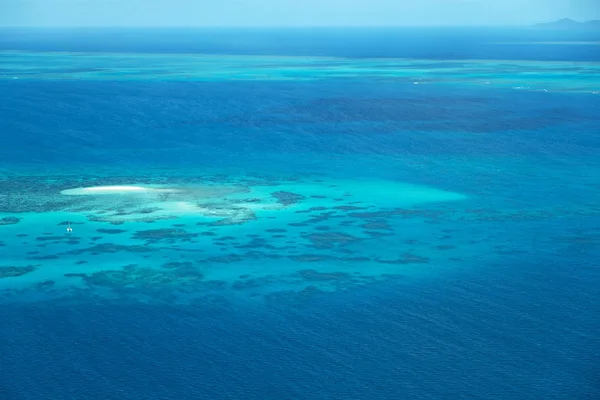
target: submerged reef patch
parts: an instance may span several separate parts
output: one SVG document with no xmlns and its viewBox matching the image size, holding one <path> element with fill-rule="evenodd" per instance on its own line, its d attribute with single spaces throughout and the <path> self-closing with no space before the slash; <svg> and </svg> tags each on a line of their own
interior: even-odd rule
<svg viewBox="0 0 600 400">
<path fill-rule="evenodd" d="M 189 241 L 200 235 L 196 233 L 190 233 L 182 229 L 170 228 L 165 228 L 163 229 L 147 230 L 139 231 L 135 232 L 132 237 L 135 239 L 142 240 L 149 242 L 168 241 Z"/>
<path fill-rule="evenodd" d="M 16 224 L 20 222 L 21 218 L 13 217 L 3 217 L 5 218 L 0 218 L 0 226 L 5 225 L 11 225 Z"/>
<path fill-rule="evenodd" d="M 424 264 L 430 262 L 428 257 L 419 256 L 411 253 L 404 253 L 400 258 L 394 259 L 377 259 L 377 262 L 381 263 L 390 264 L 406 264 L 417 263 Z"/>
<path fill-rule="evenodd" d="M 349 234 L 338 232 L 320 232 L 316 233 L 313 233 L 303 236 L 311 242 L 314 248 L 321 249 L 325 249 L 347 244 L 362 240 L 361 238 Z"/>
<path fill-rule="evenodd" d="M 58 258 L 67 268 L 65 277 L 77 277 L 77 281 L 60 277 L 55 286 L 62 291 L 63 281 L 72 281 L 73 287 L 101 296 L 105 293 L 151 301 L 188 301 L 193 295 L 203 295 L 205 291 L 222 291 L 237 295 L 243 289 L 248 296 L 264 296 L 270 292 L 285 289 L 302 296 L 311 296 L 320 291 L 341 290 L 381 279 L 382 273 L 394 273 L 404 268 L 386 264 L 426 263 L 429 259 L 411 254 L 434 249 L 432 245 L 406 246 L 395 223 L 408 225 L 418 221 L 400 221 L 408 216 L 422 219 L 449 214 L 444 208 L 415 209 L 411 201 L 403 202 L 404 187 L 393 182 L 357 184 L 351 181 L 320 182 L 279 177 L 259 178 L 226 176 L 216 177 L 199 176 L 147 178 L 135 177 L 136 187 L 171 187 L 178 191 L 131 190 L 116 194 L 111 188 L 104 193 L 60 194 L 62 190 L 93 185 L 120 187 L 134 181 L 132 177 L 105 178 L 100 176 L 81 178 L 48 177 L 17 180 L 21 188 L 29 185 L 35 190 L 25 205 L 31 210 L 57 212 L 54 220 L 52 215 L 40 225 L 39 232 L 29 232 L 29 244 L 20 245 L 12 233 L 6 244 L 29 250 L 38 246 L 54 251 L 22 254 L 26 257 L 48 261 L 29 261 L 51 266 Z M 64 235 L 65 225 L 80 223 L 85 220 L 85 229 L 74 229 L 74 233 Z M 372 243 L 397 243 L 398 249 L 370 247 Z M 117 269 L 114 259 L 130 264 Z M 351 195 L 365 202 L 348 202 Z M 148 230 L 143 223 L 157 223 Z M 399 234 L 397 240 L 383 236 Z M 112 227 L 107 224 L 128 225 L 124 227 Z M 18 273 L 6 269 L 5 275 Z M 63 227 L 56 230 L 56 222 Z M 83 282 L 88 288 L 80 289 Z"/>
<path fill-rule="evenodd" d="M 0 266 L 0 278 L 18 277 L 34 271 L 37 267 L 33 265 L 28 265 L 26 266 Z"/>
<path fill-rule="evenodd" d="M 276 198 L 278 203 L 282 204 L 283 206 L 287 206 L 295 204 L 305 199 L 305 196 L 296 193 L 284 191 L 278 191 L 271 194 Z"/>
<path fill-rule="evenodd" d="M 172 268 L 158 269 L 145 267 L 134 264 L 124 266 L 122 269 L 114 270 L 106 270 L 97 272 L 90 274 L 65 274 L 66 277 L 80 277 L 88 284 L 94 286 L 104 286 L 118 289 L 129 286 L 133 286 L 143 288 L 158 288 L 166 286 L 174 286 L 179 287 L 197 283 L 205 278 L 193 265 L 184 265 Z"/>
<path fill-rule="evenodd" d="M 119 229 L 111 229 L 102 228 L 95 230 L 99 233 L 108 234 L 118 234 L 127 232 L 127 230 Z"/>
</svg>

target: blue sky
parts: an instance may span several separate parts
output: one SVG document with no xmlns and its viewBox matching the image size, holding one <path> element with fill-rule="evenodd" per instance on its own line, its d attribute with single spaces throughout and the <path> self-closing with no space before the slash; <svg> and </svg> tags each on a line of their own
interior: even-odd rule
<svg viewBox="0 0 600 400">
<path fill-rule="evenodd" d="M 600 19 L 600 0 L 0 0 L 0 26 L 348 26 L 365 25 L 369 26 L 394 25 L 404 26 L 477 25 L 508 25 L 529 24 L 567 17 L 579 20 Z"/>
</svg>

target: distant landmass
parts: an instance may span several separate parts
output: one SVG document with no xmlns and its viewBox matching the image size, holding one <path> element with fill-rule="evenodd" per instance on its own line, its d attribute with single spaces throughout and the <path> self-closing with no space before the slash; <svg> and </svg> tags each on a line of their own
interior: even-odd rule
<svg viewBox="0 0 600 400">
<path fill-rule="evenodd" d="M 600 29 L 600 20 L 592 20 L 584 22 L 579 22 L 572 19 L 567 18 L 563 18 L 552 22 L 541 23 L 534 25 L 534 27 L 543 28 L 548 28 L 571 29 Z"/>
</svg>

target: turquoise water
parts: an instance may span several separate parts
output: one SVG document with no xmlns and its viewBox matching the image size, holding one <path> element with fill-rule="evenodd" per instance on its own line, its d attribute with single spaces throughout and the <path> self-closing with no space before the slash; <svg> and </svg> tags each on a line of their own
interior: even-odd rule
<svg viewBox="0 0 600 400">
<path fill-rule="evenodd" d="M 426 48 L 435 58 L 380 46 L 386 57 L 339 55 L 352 49 L 327 36 L 321 50 L 308 55 L 300 44 L 276 55 L 250 47 L 236 55 L 217 50 L 196 54 L 183 45 L 166 53 L 140 42 L 139 49 L 109 49 L 57 41 L 49 52 L 47 38 L 38 44 L 6 45 L 0 55 L 0 318 L 0 388 L 7 398 L 365 398 L 588 398 L 597 392 L 600 232 L 599 65 L 590 44 L 578 59 L 564 55 L 584 51 L 574 38 L 508 45 L 514 38 L 507 33 L 500 60 L 496 51 L 473 51 L 478 57 L 445 57 L 444 46 Z M 520 58 L 523 45 L 534 49 L 540 57 Z M 548 60 L 549 46 L 558 56 Z"/>
<path fill-rule="evenodd" d="M 546 61 L 499 60 L 439 60 L 396 58 L 354 58 L 298 56 L 182 54 L 138 53 L 88 53 L 4 51 L 3 56 L 4 67 L 0 78 L 8 80 L 27 79 L 41 80 L 146 81 L 188 82 L 203 81 L 208 82 L 231 81 L 306 81 L 353 78 L 408 82 L 415 84 L 448 84 L 493 85 L 498 88 L 507 88 L 540 91 L 567 91 L 598 94 L 597 75 L 600 70 L 600 62 Z"/>
</svg>

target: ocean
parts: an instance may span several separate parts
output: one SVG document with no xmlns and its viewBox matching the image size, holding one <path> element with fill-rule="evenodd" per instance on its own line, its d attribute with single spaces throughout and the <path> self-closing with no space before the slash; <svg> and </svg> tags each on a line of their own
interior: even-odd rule
<svg viewBox="0 0 600 400">
<path fill-rule="evenodd" d="M 598 399 L 600 388 L 600 33 L 516 28 L 120 29 L 62 29 L 0 28 L 0 400 L 50 399 Z"/>
</svg>

